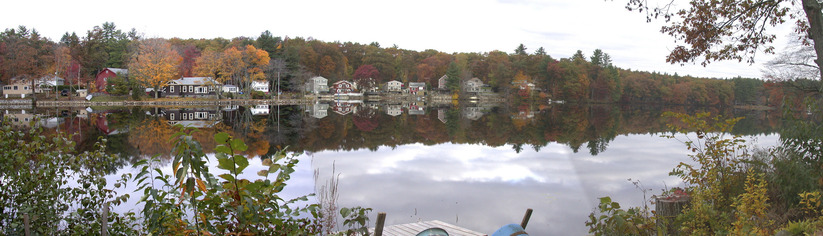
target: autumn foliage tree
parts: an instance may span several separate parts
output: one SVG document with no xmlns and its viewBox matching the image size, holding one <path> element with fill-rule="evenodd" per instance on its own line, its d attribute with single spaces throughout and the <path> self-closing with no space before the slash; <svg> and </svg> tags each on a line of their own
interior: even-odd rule
<svg viewBox="0 0 823 236">
<path fill-rule="evenodd" d="M 376 81 L 380 81 L 380 73 L 374 66 L 366 64 L 361 66 L 355 71 L 353 75 L 353 79 L 361 89 L 366 90 L 376 87 L 377 85 Z"/>
<path fill-rule="evenodd" d="M 37 30 L 32 29 L 30 30 L 24 26 L 21 26 L 16 29 L 7 29 L 0 34 L 0 82 L 9 82 L 10 78 L 23 75 L 31 77 L 38 77 L 47 74 L 53 74 L 54 59 L 53 46 L 55 44 L 46 38 L 41 37 Z"/>
<path fill-rule="evenodd" d="M 129 77 L 141 85 L 147 88 L 153 88 L 155 92 L 155 98 L 159 97 L 160 88 L 167 86 L 170 81 L 176 79 L 179 75 L 178 67 L 182 59 L 175 50 L 172 49 L 171 45 L 167 40 L 158 38 L 140 40 L 137 51 L 133 53 L 129 66 Z"/>
<path fill-rule="evenodd" d="M 703 65 L 718 60 L 732 60 L 754 62 L 754 57 L 759 50 L 768 53 L 773 53 L 775 47 L 768 45 L 775 41 L 776 35 L 772 33 L 768 29 L 792 20 L 800 27 L 800 31 L 814 42 L 814 49 L 819 59 L 823 52 L 823 4 L 816 0 L 803 0 L 799 3 L 795 0 L 753 0 L 731 1 L 710 1 L 690 0 L 687 9 L 676 9 L 672 1 L 660 7 L 649 8 L 653 5 L 647 0 L 629 0 L 626 7 L 630 10 L 636 10 L 646 13 L 648 22 L 657 17 L 663 17 L 668 25 L 662 27 L 661 32 L 673 36 L 681 45 L 676 46 L 666 58 L 667 62 L 674 63 L 683 63 L 699 61 Z M 823 68 L 823 60 L 817 59 L 816 63 L 818 68 Z M 805 18 L 795 10 L 799 7 L 805 14 Z"/>
</svg>

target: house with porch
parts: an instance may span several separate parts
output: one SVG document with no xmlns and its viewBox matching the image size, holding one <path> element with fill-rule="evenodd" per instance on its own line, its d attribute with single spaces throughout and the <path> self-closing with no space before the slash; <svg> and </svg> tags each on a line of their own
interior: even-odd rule
<svg viewBox="0 0 823 236">
<path fill-rule="evenodd" d="M 108 79 L 112 77 L 118 76 L 118 75 L 123 77 L 128 78 L 128 69 L 118 68 L 105 68 L 98 73 L 95 78 L 95 83 L 96 91 L 101 91 L 105 92 L 105 90 L 108 84 Z"/>
<path fill-rule="evenodd" d="M 163 87 L 162 94 L 165 97 L 207 97 L 216 96 L 216 88 L 221 84 L 210 77 L 183 77 L 179 79 L 170 81 L 167 86 Z"/>
<path fill-rule="evenodd" d="M 305 84 L 305 91 L 314 94 L 327 93 L 329 92 L 328 79 L 325 78 L 321 76 L 317 76 L 317 77 L 310 78 Z"/>
<path fill-rule="evenodd" d="M 65 79 L 62 78 L 56 75 L 48 75 L 40 78 L 35 81 L 35 93 L 47 93 L 52 92 L 54 87 L 65 84 Z"/>
</svg>

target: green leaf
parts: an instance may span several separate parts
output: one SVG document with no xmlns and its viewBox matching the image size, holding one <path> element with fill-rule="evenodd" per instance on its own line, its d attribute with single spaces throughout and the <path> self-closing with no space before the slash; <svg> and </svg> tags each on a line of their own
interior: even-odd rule
<svg viewBox="0 0 823 236">
<path fill-rule="evenodd" d="M 219 146 L 215 147 L 214 151 L 219 153 L 232 154 L 232 152 L 230 148 L 224 145 L 217 145 Z"/>
<path fill-rule="evenodd" d="M 341 216 L 345 218 L 348 217 L 351 212 L 352 211 L 348 208 L 342 208 L 340 211 Z"/>
<path fill-rule="evenodd" d="M 237 173 L 242 173 L 242 172 L 245 168 L 249 166 L 249 164 L 248 159 L 240 155 L 235 155 L 234 158 L 235 162 L 238 167 L 237 169 Z"/>
<path fill-rule="evenodd" d="M 233 161 L 229 158 L 218 158 L 218 168 L 226 170 L 233 170 L 235 166 L 235 162 Z"/>
<path fill-rule="evenodd" d="M 244 142 L 242 140 L 238 139 L 232 139 L 231 141 L 231 145 L 232 149 L 240 151 L 240 152 L 245 151 L 248 149 L 248 148 Z"/>
<path fill-rule="evenodd" d="M 232 138 L 228 134 L 224 132 L 221 132 L 217 134 L 216 133 L 214 137 L 217 144 L 226 144 L 228 139 Z"/>
<path fill-rule="evenodd" d="M 193 177 L 188 177 L 186 181 L 186 192 L 191 192 L 193 191 L 195 182 Z"/>
<path fill-rule="evenodd" d="M 229 174 L 222 174 L 218 176 L 220 177 L 226 180 L 226 181 L 233 182 L 234 180 L 234 179 L 233 175 Z"/>
</svg>

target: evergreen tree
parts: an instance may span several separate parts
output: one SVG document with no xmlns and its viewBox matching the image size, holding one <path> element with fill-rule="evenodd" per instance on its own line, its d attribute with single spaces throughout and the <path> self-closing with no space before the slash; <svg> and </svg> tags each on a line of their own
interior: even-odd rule
<svg viewBox="0 0 823 236">
<path fill-rule="evenodd" d="M 446 83 L 448 89 L 454 92 L 458 92 L 460 86 L 459 85 L 459 74 L 460 70 L 457 64 L 453 61 L 449 64 L 448 69 L 446 75 L 447 76 Z"/>
<path fill-rule="evenodd" d="M 527 55 L 526 50 L 528 49 L 522 44 L 521 44 L 515 49 L 515 53 L 519 55 Z"/>
</svg>

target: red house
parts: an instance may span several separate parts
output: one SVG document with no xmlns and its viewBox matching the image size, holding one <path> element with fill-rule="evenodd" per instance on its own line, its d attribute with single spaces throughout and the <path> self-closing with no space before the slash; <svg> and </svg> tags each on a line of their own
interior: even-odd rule
<svg viewBox="0 0 823 236">
<path fill-rule="evenodd" d="M 335 94 L 345 94 L 357 92 L 355 86 L 351 82 L 343 80 L 331 84 L 330 89 L 330 93 Z"/>
<path fill-rule="evenodd" d="M 95 79 L 95 83 L 97 91 L 100 91 L 105 92 L 106 86 L 108 85 L 107 83 L 107 79 L 113 77 L 117 76 L 119 74 L 122 76 L 127 77 L 128 75 L 128 69 L 116 68 L 106 68 L 104 69 L 98 73 Z"/>
</svg>

